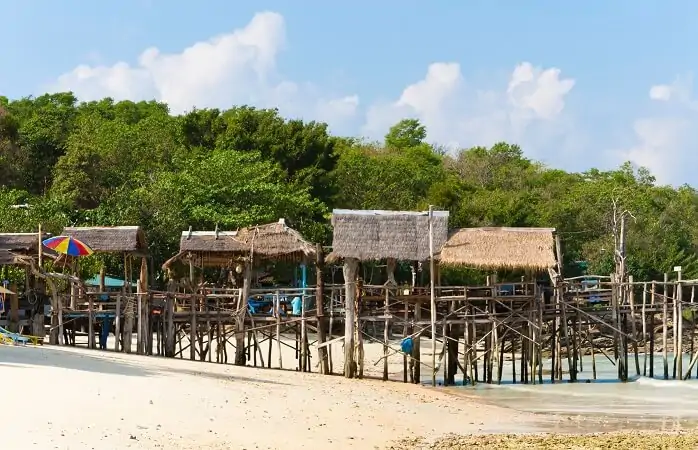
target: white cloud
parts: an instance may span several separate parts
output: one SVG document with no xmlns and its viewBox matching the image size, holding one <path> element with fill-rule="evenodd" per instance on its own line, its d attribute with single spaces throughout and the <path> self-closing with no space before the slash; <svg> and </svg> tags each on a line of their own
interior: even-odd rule
<svg viewBox="0 0 698 450">
<path fill-rule="evenodd" d="M 565 113 L 566 101 L 576 82 L 554 67 L 537 67 L 527 61 L 516 65 L 507 77 L 492 77 L 492 86 L 475 87 L 465 79 L 460 64 L 453 62 L 435 62 L 428 67 L 424 78 L 408 85 L 397 99 L 385 103 L 376 102 L 362 111 L 359 96 L 347 92 L 333 93 L 313 83 L 285 80 L 277 69 L 277 57 L 287 44 L 284 18 L 275 12 L 257 13 L 245 27 L 192 45 L 179 52 L 165 53 L 154 47 L 144 50 L 133 64 L 123 61 L 110 64 L 83 64 L 57 78 L 48 91 L 72 90 L 82 100 L 100 99 L 109 96 L 117 100 L 156 99 L 167 103 L 175 114 L 195 107 L 229 107 L 236 104 L 249 104 L 261 107 L 278 107 L 283 115 L 325 121 L 338 133 L 381 139 L 393 124 L 405 117 L 418 117 L 427 128 L 429 141 L 453 147 L 488 146 L 500 140 L 518 143 L 532 156 L 555 166 L 578 168 L 574 163 L 581 153 L 571 151 L 581 141 L 571 119 Z"/>
<path fill-rule="evenodd" d="M 670 84 L 665 84 L 655 85 L 650 88 L 649 95 L 650 99 L 654 100 L 667 102 L 672 101 L 678 102 L 690 107 L 698 109 L 698 105 L 692 98 L 692 90 L 693 78 L 691 74 L 679 76 Z"/>
<path fill-rule="evenodd" d="M 628 160 L 640 166 L 648 167 L 659 183 L 667 184 L 679 184 L 683 181 L 681 165 L 687 163 L 682 152 L 683 143 L 688 134 L 688 121 L 681 118 L 671 117 L 673 118 L 645 118 L 636 120 L 633 127 L 637 142 L 634 146 L 621 152 L 621 161 Z"/>
<path fill-rule="evenodd" d="M 48 88 L 49 92 L 72 90 L 81 100 L 94 100 L 109 96 L 117 100 L 157 99 L 167 103 L 173 112 L 178 113 L 197 107 L 228 107 L 235 104 L 251 104 L 262 107 L 278 107 L 286 115 L 321 119 L 341 125 L 345 118 L 355 115 L 359 97 L 342 95 L 336 98 L 320 92 L 314 85 L 281 80 L 276 70 L 276 60 L 286 43 L 285 19 L 275 12 L 263 12 L 255 15 L 245 27 L 192 45 L 178 53 L 167 54 L 152 46 L 142 52 L 136 63 L 118 62 L 112 65 L 81 65 L 62 75 Z"/>
<path fill-rule="evenodd" d="M 394 123 L 404 117 L 415 117 L 420 119 L 427 128 L 430 140 L 446 145 L 464 147 L 478 145 L 488 146 L 499 140 L 508 140 L 524 145 L 528 143 L 536 144 L 535 156 L 560 160 L 559 148 L 553 151 L 553 143 L 568 126 L 560 120 L 565 106 L 565 99 L 576 83 L 572 78 L 562 78 L 560 69 L 535 67 L 530 62 L 523 62 L 515 67 L 509 77 L 508 85 L 503 79 L 500 86 L 487 90 L 473 89 L 466 81 L 458 63 L 434 63 L 429 66 L 425 78 L 406 87 L 399 98 L 392 102 L 374 105 L 368 110 L 363 132 L 372 137 L 380 137 Z M 546 143 L 541 142 L 541 137 L 545 137 Z"/>
<path fill-rule="evenodd" d="M 633 125 L 635 144 L 618 152 L 618 161 L 629 160 L 635 164 L 649 168 L 659 183 L 677 185 L 696 179 L 693 169 L 698 161 L 698 155 L 692 147 L 698 138 L 698 130 L 690 126 L 698 109 L 698 102 L 692 98 L 692 75 L 678 76 L 671 84 L 654 85 L 649 90 L 648 95 L 651 100 L 664 103 L 666 108 L 653 116 L 637 119 Z"/>
</svg>

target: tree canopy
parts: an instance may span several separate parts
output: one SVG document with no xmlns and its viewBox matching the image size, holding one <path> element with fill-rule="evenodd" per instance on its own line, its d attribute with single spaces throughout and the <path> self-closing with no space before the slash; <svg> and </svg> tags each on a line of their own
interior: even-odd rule
<svg viewBox="0 0 698 450">
<path fill-rule="evenodd" d="M 182 116 L 172 116 L 164 103 L 103 100 L 81 104 L 71 92 L 14 100 L 0 97 L 0 232 L 36 231 L 39 223 L 48 231 L 58 234 L 64 225 L 141 225 L 145 230 L 157 266 L 176 251 L 181 231 L 191 226 L 197 229 L 234 228 L 285 218 L 311 241 L 330 243 L 329 211 L 336 208 L 420 210 L 431 204 L 450 210 L 450 226 L 535 226 L 556 228 L 563 240 L 567 273 L 580 273 L 583 260 L 591 272 L 606 274 L 613 269 L 612 217 L 614 204 L 632 214 L 628 223 L 628 267 L 639 280 L 659 277 L 676 265 L 683 265 L 685 276 L 698 278 L 698 192 L 690 186 L 672 187 L 657 185 L 648 170 L 627 163 L 612 171 L 592 169 L 582 173 L 568 173 L 528 159 L 520 147 L 512 143 L 447 151 L 426 142 L 427 130 L 417 119 L 404 119 L 392 127 L 382 143 L 331 135 L 326 124 L 282 117 L 277 110 L 239 106 L 224 111 L 198 108 Z M 10 208 L 23 203 L 28 208 Z"/>
</svg>

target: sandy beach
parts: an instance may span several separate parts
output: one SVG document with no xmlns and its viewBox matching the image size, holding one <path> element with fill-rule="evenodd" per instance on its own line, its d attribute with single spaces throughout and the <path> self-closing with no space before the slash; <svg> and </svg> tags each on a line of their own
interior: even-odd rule
<svg viewBox="0 0 698 450">
<path fill-rule="evenodd" d="M 449 433 L 477 433 L 509 431 L 519 423 L 523 429 L 533 422 L 531 416 L 502 409 L 453 400 L 450 395 L 417 386 L 368 380 L 354 380 L 288 371 L 261 369 L 94 351 L 75 348 L 41 347 L 37 348 L 0 346 L 0 363 L 5 387 L 3 437 L 8 448 L 48 448 L 71 449 L 111 448 L 223 449 L 368 448 L 385 448 L 398 439 L 419 437 L 434 438 Z"/>
<path fill-rule="evenodd" d="M 497 407 L 451 391 L 401 383 L 372 380 L 350 380 L 288 370 L 272 370 L 63 347 L 22 347 L 0 346 L 0 361 L 5 389 L 4 395 L 3 442 L 9 448 L 91 449 L 96 448 L 169 449 L 305 449 L 322 448 L 399 449 L 422 448 L 454 449 L 461 448 L 546 448 L 535 436 L 525 437 L 488 436 L 501 433 L 581 432 L 623 429 L 617 424 L 599 425 L 569 417 L 544 416 Z M 594 443 L 594 437 L 583 437 L 589 446 L 559 446 L 547 448 L 628 448 Z M 367 344 L 367 361 L 379 360 L 383 346 Z M 678 442 L 673 448 L 695 448 Z M 609 439 L 619 435 L 603 435 L 597 439 Z M 336 371 L 341 367 L 341 361 L 335 360 Z M 390 364 L 397 369 L 399 358 Z M 687 442 L 698 442 L 693 435 Z"/>
</svg>

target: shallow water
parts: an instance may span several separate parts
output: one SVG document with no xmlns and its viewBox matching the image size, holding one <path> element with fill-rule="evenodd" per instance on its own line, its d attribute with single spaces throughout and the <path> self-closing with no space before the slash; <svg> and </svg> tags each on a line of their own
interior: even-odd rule
<svg viewBox="0 0 698 450">
<path fill-rule="evenodd" d="M 549 372 L 544 377 L 544 385 L 512 384 L 511 363 L 502 376 L 509 382 L 498 385 L 481 384 L 456 388 L 463 394 L 469 395 L 491 404 L 522 411 L 583 419 L 593 418 L 614 428 L 652 428 L 670 429 L 677 428 L 696 428 L 698 424 L 698 381 L 693 370 L 693 379 L 685 381 L 669 379 L 663 380 L 663 363 L 661 355 L 655 355 L 655 378 L 636 376 L 634 358 L 629 358 L 631 381 L 625 383 L 617 381 L 617 371 L 614 365 L 604 357 L 596 356 L 597 381 L 592 380 L 591 357 L 585 357 L 583 361 L 584 371 L 579 374 L 577 383 L 564 382 L 551 384 Z M 669 357 L 669 377 L 673 375 L 673 355 Z M 684 355 L 683 370 L 687 370 L 690 357 Z M 640 370 L 643 374 L 644 358 L 641 354 L 640 361 Z M 544 368 L 550 369 L 550 361 L 544 361 Z M 566 359 L 562 366 L 566 369 Z"/>
</svg>

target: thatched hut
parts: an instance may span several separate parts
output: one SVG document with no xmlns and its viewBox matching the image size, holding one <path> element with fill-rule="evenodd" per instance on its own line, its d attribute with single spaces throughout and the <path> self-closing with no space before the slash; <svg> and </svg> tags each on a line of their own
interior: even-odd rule
<svg viewBox="0 0 698 450">
<path fill-rule="evenodd" d="M 247 311 L 248 299 L 251 287 L 253 267 L 271 261 L 284 261 L 300 263 L 314 262 L 317 257 L 316 246 L 307 241 L 295 230 L 287 226 L 283 218 L 277 222 L 248 227 L 235 231 L 184 231 L 181 236 L 179 253 L 164 263 L 163 267 L 171 277 L 173 265 L 177 262 L 185 262 L 189 264 L 189 280 L 192 289 L 196 290 L 199 286 L 195 279 L 195 267 L 204 268 L 209 267 L 234 268 L 236 273 L 242 276 L 242 289 L 238 311 Z M 245 313 L 235 314 L 236 337 L 236 345 L 235 364 L 245 365 L 244 324 Z"/>
<path fill-rule="evenodd" d="M 0 265 L 26 265 L 33 257 L 38 256 L 41 240 L 49 235 L 44 235 L 41 239 L 38 233 L 0 233 Z"/>
<path fill-rule="evenodd" d="M 452 231 L 440 254 L 440 265 L 457 265 L 485 269 L 520 269 L 540 271 L 544 271 L 556 266 L 554 228 L 525 228 L 503 227 L 489 227 L 485 228 L 463 228 Z"/>
<path fill-rule="evenodd" d="M 97 254 L 101 253 L 123 256 L 124 272 L 124 284 L 122 289 L 130 294 L 132 290 L 134 275 L 133 261 L 140 259 L 140 267 L 138 273 L 137 294 L 141 295 L 149 288 L 148 247 L 144 231 L 140 226 L 94 226 L 92 227 L 65 227 L 61 235 L 72 237 L 86 244 Z M 131 353 L 131 336 L 134 326 L 133 304 L 129 303 L 124 312 L 124 326 L 123 351 Z M 100 271 L 100 292 L 104 292 L 106 275 L 103 267 Z M 71 308 L 75 308 L 76 296 L 74 292 L 71 296 Z M 147 322 L 138 325 L 144 332 L 147 328 Z M 143 342 L 139 341 L 138 345 L 139 350 Z M 117 314 L 121 313 L 120 309 Z"/>
<path fill-rule="evenodd" d="M 66 227 L 63 231 L 62 235 L 70 236 L 83 242 L 89 246 L 97 253 L 111 253 L 126 254 L 143 257 L 147 256 L 148 250 L 144 232 L 140 226 L 114 226 L 112 227 Z"/>
<path fill-rule="evenodd" d="M 133 260 L 141 258 L 139 278 L 141 287 L 145 289 L 149 286 L 147 261 L 148 253 L 148 247 L 144 232 L 140 226 L 94 226 L 92 227 L 65 227 L 61 235 L 75 238 L 86 244 L 96 253 L 116 254 L 123 255 L 124 263 L 124 290 L 131 291 L 133 277 Z M 99 277 L 104 280 L 105 275 L 103 269 Z"/>
<path fill-rule="evenodd" d="M 180 240 L 180 251 L 163 264 L 163 269 L 168 270 L 178 261 L 187 262 L 194 266 L 202 268 L 209 267 L 224 267 L 231 268 L 240 264 L 252 255 L 255 263 L 270 261 L 285 261 L 301 263 L 314 261 L 316 254 L 316 249 L 315 245 L 305 240 L 299 232 L 287 226 L 283 218 L 276 222 L 248 227 L 235 231 L 183 231 Z"/>
<path fill-rule="evenodd" d="M 428 212 L 389 211 L 371 210 L 344 210 L 338 209 L 333 211 L 332 218 L 333 236 L 332 251 L 327 258 L 327 262 L 334 262 L 347 258 L 363 261 L 390 259 L 406 261 L 425 261 L 429 259 L 429 221 Z M 437 254 L 447 239 L 449 212 L 445 211 L 433 211 L 433 246 Z"/>
<path fill-rule="evenodd" d="M 356 375 L 356 358 L 354 341 L 356 308 L 352 299 L 356 298 L 356 284 L 358 263 L 362 261 L 387 260 L 388 284 L 395 284 L 394 273 L 397 260 L 419 262 L 430 260 L 430 226 L 433 251 L 435 255 L 446 241 L 448 226 L 448 211 L 435 211 L 425 212 L 367 210 L 338 210 L 333 211 L 332 217 L 333 235 L 332 251 L 326 261 L 331 263 L 343 260 L 343 272 L 345 283 L 345 298 L 347 299 L 345 309 L 345 365 L 344 372 L 346 377 L 351 378 Z"/>
</svg>

